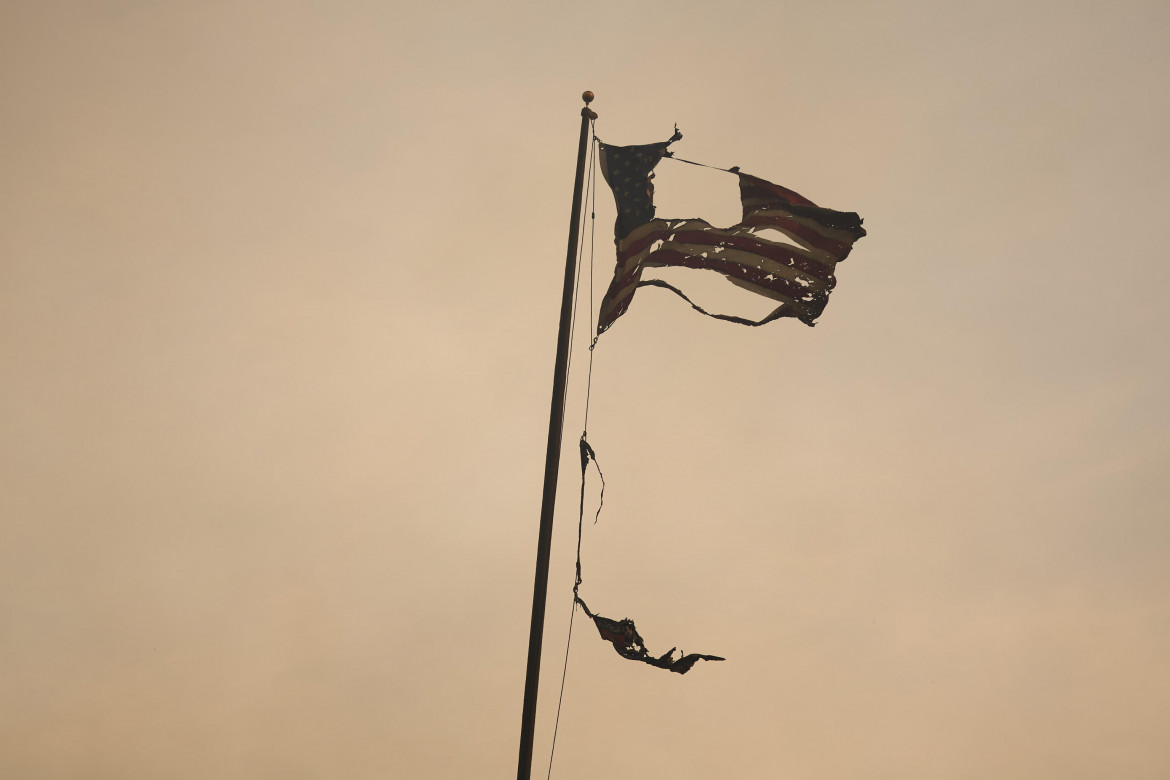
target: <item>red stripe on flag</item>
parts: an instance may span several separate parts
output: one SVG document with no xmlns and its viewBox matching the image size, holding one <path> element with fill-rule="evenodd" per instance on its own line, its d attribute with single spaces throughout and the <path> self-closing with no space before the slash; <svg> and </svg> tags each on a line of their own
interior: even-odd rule
<svg viewBox="0 0 1170 780">
<path fill-rule="evenodd" d="M 829 284 L 833 278 L 833 265 L 812 260 L 783 246 L 769 241 L 748 236 L 738 236 L 702 231 L 685 230 L 674 234 L 674 240 L 683 243 L 717 247 L 722 246 L 770 259 L 805 273 Z"/>
<path fill-rule="evenodd" d="M 773 276 L 756 268 L 710 256 L 706 257 L 663 248 L 653 253 L 643 262 L 643 266 L 662 267 L 682 267 L 713 270 L 746 281 L 763 288 L 782 294 L 802 303 L 817 312 L 825 306 L 829 295 L 828 291 L 822 291 L 809 288 L 782 277 Z"/>
<path fill-rule="evenodd" d="M 827 237 L 810 227 L 787 217 L 755 213 L 746 217 L 740 224 L 746 227 L 760 228 L 765 227 L 776 227 L 788 232 L 817 249 L 832 253 L 839 262 L 847 257 L 852 248 L 852 244 Z"/>
<path fill-rule="evenodd" d="M 816 207 L 816 204 L 795 192 L 786 188 L 756 177 L 740 173 L 741 198 L 754 197 L 765 197 L 778 198 L 790 204 Z"/>
</svg>

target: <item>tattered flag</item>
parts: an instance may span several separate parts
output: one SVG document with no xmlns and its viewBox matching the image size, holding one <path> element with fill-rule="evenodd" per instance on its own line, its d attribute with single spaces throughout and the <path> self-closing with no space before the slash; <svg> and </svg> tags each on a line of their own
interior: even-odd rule
<svg viewBox="0 0 1170 780">
<path fill-rule="evenodd" d="M 658 286 L 673 291 L 705 315 L 754 327 L 784 317 L 794 317 L 811 326 L 824 309 L 835 283 L 834 266 L 847 257 L 854 243 L 866 234 L 859 214 L 823 208 L 791 190 L 733 169 L 739 180 L 743 219 L 731 228 L 717 228 L 700 219 L 667 220 L 654 217 L 652 171 L 670 143 L 682 136 L 677 133 L 669 142 L 622 148 L 601 143 L 601 169 L 615 196 L 618 212 L 615 234 L 617 261 L 615 274 L 600 307 L 598 333 L 604 332 L 626 311 L 638 286 Z M 654 267 L 686 267 L 718 271 L 736 285 L 777 301 L 781 305 L 761 320 L 707 312 L 671 284 L 659 279 L 642 279 L 643 269 Z M 779 230 L 795 244 L 770 240 L 758 234 L 764 230 Z"/>
</svg>

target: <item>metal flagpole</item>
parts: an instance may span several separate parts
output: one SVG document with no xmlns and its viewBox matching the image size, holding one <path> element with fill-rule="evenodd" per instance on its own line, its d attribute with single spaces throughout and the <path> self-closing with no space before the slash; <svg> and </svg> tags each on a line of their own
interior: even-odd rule
<svg viewBox="0 0 1170 780">
<path fill-rule="evenodd" d="M 587 90 L 582 96 L 586 105 L 581 110 L 580 137 L 574 188 L 552 395 L 536 565 L 518 766 L 517 780 L 530 780 L 537 699 L 544 624 L 553 519 L 561 449 L 570 339 L 574 280 L 579 237 L 580 213 L 585 167 L 589 122 L 598 116 L 587 106 L 595 96 Z"/>
</svg>

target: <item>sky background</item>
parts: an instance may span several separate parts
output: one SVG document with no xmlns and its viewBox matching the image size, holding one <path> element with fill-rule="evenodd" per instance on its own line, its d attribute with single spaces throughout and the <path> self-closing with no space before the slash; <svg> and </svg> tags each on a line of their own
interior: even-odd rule
<svg viewBox="0 0 1170 780">
<path fill-rule="evenodd" d="M 595 350 L 588 434 L 609 482 L 600 523 L 585 527 L 583 597 L 602 615 L 634 618 L 651 651 L 680 648 L 725 656 L 682 677 L 620 659 L 584 620 L 575 620 L 553 778 L 1150 779 L 1170 777 L 1170 412 L 1170 276 L 1165 255 L 1170 7 L 1165 2 L 455 2 L 6 2 L 0 28 L 0 776 L 17 779 L 513 777 L 515 772 L 550 385 L 582 90 L 596 92 L 597 135 L 618 145 L 664 140 L 679 123 L 678 156 L 762 175 L 831 208 L 859 211 L 869 232 L 838 270 L 838 286 L 816 329 L 787 320 L 754 330 L 701 317 L 664 290 L 644 289 Z M 545 776 L 570 611 L 587 334 L 578 328 L 554 548 L 533 776 Z M 735 222 L 738 206 L 733 176 L 665 161 L 656 180 L 659 215 Z M 681 277 L 702 303 L 743 314 L 770 308 L 720 280 Z M 612 268 L 612 198 L 597 192 L 594 288 L 603 291 Z"/>
</svg>

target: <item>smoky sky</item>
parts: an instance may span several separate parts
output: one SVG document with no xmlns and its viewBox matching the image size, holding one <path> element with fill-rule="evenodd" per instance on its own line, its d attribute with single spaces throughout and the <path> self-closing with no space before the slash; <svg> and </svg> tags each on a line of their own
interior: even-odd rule
<svg viewBox="0 0 1170 780">
<path fill-rule="evenodd" d="M 604 512 L 583 534 L 584 598 L 600 615 L 635 618 L 647 644 L 725 656 L 681 676 L 622 660 L 576 615 L 553 777 L 1156 779 L 1170 774 L 1170 578 L 1166 250 L 1169 17 L 1165 3 L 675 2 L 382 4 L 357 1 L 175 3 L 112 1 L 8 4 L 0 14 L 0 377 L 0 775 L 17 778 L 509 777 L 515 768 L 556 325 L 582 90 L 596 92 L 597 136 L 614 145 L 659 142 L 680 126 L 679 157 L 756 173 L 832 208 L 861 213 L 868 234 L 838 268 L 832 300 L 815 329 L 787 320 L 754 330 L 702 317 L 666 291 L 645 288 L 594 350 L 588 434 L 607 479 Z M 566 446 L 554 538 L 534 774 L 546 773 L 572 597 L 578 464 Z M 565 438 L 572 444 L 583 425 L 589 318 L 613 272 L 613 199 L 603 187 L 587 223 Z M 658 215 L 732 224 L 739 218 L 734 176 L 663 160 L 655 180 Z M 751 316 L 762 304 L 718 278 L 674 277 L 701 305 Z"/>
</svg>

